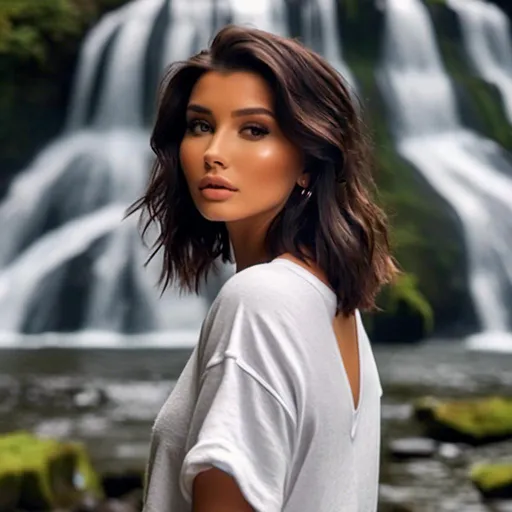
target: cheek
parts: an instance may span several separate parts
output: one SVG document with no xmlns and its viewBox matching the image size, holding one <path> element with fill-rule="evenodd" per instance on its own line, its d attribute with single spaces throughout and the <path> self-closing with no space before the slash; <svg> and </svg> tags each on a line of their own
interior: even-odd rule
<svg viewBox="0 0 512 512">
<path fill-rule="evenodd" d="M 199 148 L 196 140 L 186 138 L 181 142 L 179 153 L 179 160 L 187 182 L 194 178 L 195 175 L 201 171 L 203 163 L 201 148 Z"/>
<path fill-rule="evenodd" d="M 253 172 L 252 175 L 256 177 L 260 185 L 265 187 L 268 192 L 282 195 L 290 192 L 293 188 L 300 173 L 300 162 L 293 151 L 290 148 L 272 144 L 266 147 L 259 148 L 258 152 L 250 160 L 246 157 L 247 161 L 252 161 Z"/>
</svg>

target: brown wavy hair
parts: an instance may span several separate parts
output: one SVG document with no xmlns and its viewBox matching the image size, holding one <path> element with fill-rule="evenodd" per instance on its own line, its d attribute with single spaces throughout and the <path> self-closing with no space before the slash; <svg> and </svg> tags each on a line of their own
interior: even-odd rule
<svg viewBox="0 0 512 512">
<path fill-rule="evenodd" d="M 396 268 L 390 254 L 385 216 L 370 196 L 374 188 L 370 146 L 360 114 L 361 108 L 354 95 L 338 72 L 324 59 L 297 41 L 254 29 L 230 25 L 220 30 L 207 49 L 185 61 L 172 64 L 163 78 L 155 125 L 151 137 L 151 146 L 156 156 L 147 190 L 128 210 L 129 215 L 140 209 L 144 235 L 155 222 L 159 232 L 150 259 L 163 250 L 161 281 L 164 289 L 176 281 L 182 289 L 198 293 L 202 279 L 206 279 L 211 270 L 217 271 L 217 261 L 231 262 L 230 241 L 225 223 L 209 221 L 203 218 L 194 205 L 179 160 L 179 150 L 186 128 L 186 108 L 192 89 L 201 76 L 210 71 L 249 71 L 257 73 L 265 79 L 274 92 L 276 118 L 283 132 L 303 153 L 310 178 L 310 198 L 301 194 L 297 186 L 282 210 L 272 222 L 266 235 L 266 246 L 270 259 L 289 252 L 304 261 L 310 255 L 324 272 L 338 299 L 338 310 L 348 315 L 357 308 L 367 310 L 375 307 L 375 297 L 380 287 L 393 278 Z"/>
</svg>

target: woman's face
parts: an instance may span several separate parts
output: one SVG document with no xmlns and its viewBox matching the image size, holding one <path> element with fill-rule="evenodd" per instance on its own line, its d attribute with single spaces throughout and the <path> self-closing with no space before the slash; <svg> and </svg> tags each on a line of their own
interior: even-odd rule
<svg viewBox="0 0 512 512">
<path fill-rule="evenodd" d="M 272 220 L 283 207 L 296 184 L 308 186 L 307 174 L 303 174 L 303 165 L 300 151 L 286 138 L 280 129 L 274 116 L 274 99 L 271 89 L 263 78 L 251 72 L 219 72 L 211 71 L 204 74 L 195 85 L 190 96 L 187 111 L 187 129 L 180 147 L 180 162 L 194 202 L 201 214 L 208 220 L 230 223 L 251 219 L 266 223 Z"/>
</svg>

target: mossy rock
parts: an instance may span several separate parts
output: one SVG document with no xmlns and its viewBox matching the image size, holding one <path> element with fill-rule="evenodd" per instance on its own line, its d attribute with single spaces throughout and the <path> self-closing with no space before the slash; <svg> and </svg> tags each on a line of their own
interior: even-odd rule
<svg viewBox="0 0 512 512">
<path fill-rule="evenodd" d="M 41 439 L 24 431 L 0 436 L 0 510 L 10 510 L 21 509 L 29 511 L 40 511 L 49 510 L 59 507 L 68 507 L 76 503 L 85 492 L 101 497 L 103 493 L 98 478 L 91 465 L 84 447 L 77 443 L 61 442 L 51 439 Z"/>
<path fill-rule="evenodd" d="M 371 325 L 378 335 L 378 341 L 385 342 L 404 342 L 419 341 L 427 337 L 432 333 L 434 322 L 434 314 L 431 306 L 419 288 L 416 276 L 405 273 L 398 276 L 394 283 L 381 291 L 378 298 L 378 306 L 383 310 L 373 314 Z"/>
<path fill-rule="evenodd" d="M 476 464 L 471 468 L 470 475 L 471 480 L 485 499 L 512 499 L 512 462 L 508 463 L 480 463 Z"/>
<path fill-rule="evenodd" d="M 458 110 L 463 124 L 479 132 L 486 137 L 493 139 L 510 152 L 512 149 L 512 132 L 501 93 L 495 85 L 487 82 L 479 76 L 472 63 L 464 46 L 461 23 L 459 16 L 441 0 L 429 0 L 427 4 L 436 30 L 437 41 L 446 70 L 449 74 L 455 90 Z"/>
<path fill-rule="evenodd" d="M 425 397 L 415 402 L 415 416 L 425 428 L 427 435 L 435 439 L 446 442 L 460 442 L 475 445 L 480 445 L 512 438 L 512 398 L 496 397 L 463 400 L 443 401 L 430 397 Z"/>
</svg>

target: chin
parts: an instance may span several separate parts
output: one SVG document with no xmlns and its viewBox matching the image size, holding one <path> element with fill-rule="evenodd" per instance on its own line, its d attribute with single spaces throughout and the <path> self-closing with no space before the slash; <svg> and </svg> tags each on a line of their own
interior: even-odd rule
<svg viewBox="0 0 512 512">
<path fill-rule="evenodd" d="M 241 212 L 237 212 L 232 208 L 225 204 L 218 204 L 210 203 L 208 204 L 204 204 L 198 205 L 198 209 L 201 215 L 207 220 L 213 222 L 233 222 L 248 217 Z"/>
</svg>

